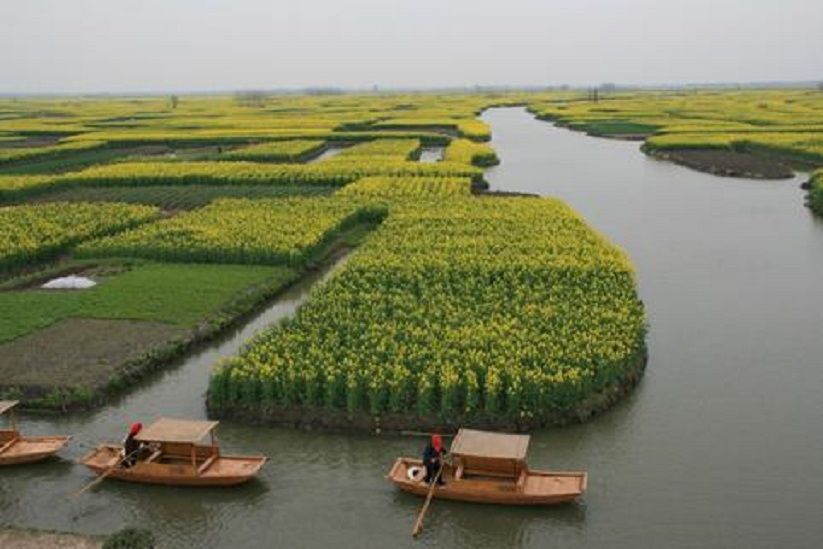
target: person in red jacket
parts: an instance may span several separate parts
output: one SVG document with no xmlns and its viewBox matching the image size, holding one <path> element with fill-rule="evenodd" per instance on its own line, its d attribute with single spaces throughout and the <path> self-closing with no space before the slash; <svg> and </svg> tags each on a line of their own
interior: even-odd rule
<svg viewBox="0 0 823 549">
<path fill-rule="evenodd" d="M 441 437 L 437 434 L 433 434 L 430 441 L 425 448 L 423 454 L 423 460 L 426 470 L 425 482 L 431 484 L 436 476 L 438 485 L 444 485 L 442 474 L 438 477 L 438 472 L 444 464 L 444 458 L 446 451 L 443 446 Z"/>
<path fill-rule="evenodd" d="M 142 428 L 142 423 L 136 422 L 130 426 L 129 432 L 124 441 L 124 451 L 123 466 L 127 468 L 132 467 L 136 462 L 139 454 L 143 447 L 143 443 L 140 442 L 135 438 Z"/>
</svg>

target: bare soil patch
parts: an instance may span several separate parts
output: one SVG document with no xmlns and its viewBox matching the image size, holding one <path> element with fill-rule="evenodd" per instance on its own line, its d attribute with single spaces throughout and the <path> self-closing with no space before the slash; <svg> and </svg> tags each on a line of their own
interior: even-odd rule
<svg viewBox="0 0 823 549">
<path fill-rule="evenodd" d="M 9 387 L 46 389 L 60 387 L 98 387 L 105 384 L 118 371 L 122 364 L 139 358 L 158 346 L 183 333 L 184 329 L 170 325 L 156 322 L 121 320 L 105 320 L 72 318 L 60 321 L 49 327 L 0 345 L 0 385 Z"/>
<path fill-rule="evenodd" d="M 173 151 L 171 148 L 165 145 L 141 145 L 137 146 L 125 147 L 114 149 L 123 154 L 123 156 L 154 156 L 168 154 Z"/>
<path fill-rule="evenodd" d="M 661 151 L 649 151 L 649 154 L 657 158 L 665 159 L 690 168 L 720 176 L 753 178 L 758 179 L 784 179 L 793 177 L 794 173 L 791 167 L 777 160 L 743 152 L 707 149 L 677 149 Z"/>
<path fill-rule="evenodd" d="M 56 145 L 65 135 L 61 134 L 54 135 L 50 134 L 41 134 L 39 135 L 28 136 L 18 141 L 11 141 L 3 143 L 3 148 L 25 148 L 44 147 Z"/>
<path fill-rule="evenodd" d="M 32 530 L 26 530 L 14 528 L 0 528 L 0 547 L 7 549 L 39 549 L 43 548 L 64 549 L 98 549 L 102 547 L 103 543 L 101 539 L 73 534 L 65 533 L 44 532 Z"/>
</svg>

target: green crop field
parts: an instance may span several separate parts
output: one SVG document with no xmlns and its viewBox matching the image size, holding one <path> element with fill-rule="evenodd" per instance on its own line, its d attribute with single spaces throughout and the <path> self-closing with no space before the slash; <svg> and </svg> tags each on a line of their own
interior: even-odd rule
<svg viewBox="0 0 823 549">
<path fill-rule="evenodd" d="M 274 277 L 287 281 L 294 273 L 284 268 L 257 266 L 138 263 L 119 273 L 102 277 L 98 285 L 88 290 L 80 291 L 47 290 L 34 288 L 0 291 L 0 342 L 5 342 L 69 317 L 155 321 L 183 326 L 191 326 L 234 296 L 239 291 Z"/>
<path fill-rule="evenodd" d="M 823 170 L 817 170 L 813 175 L 810 181 L 809 198 L 809 204 L 813 211 L 819 215 L 823 216 Z"/>
<path fill-rule="evenodd" d="M 0 203 L 9 202 L 14 200 L 27 198 L 50 190 L 55 180 L 54 176 L 42 175 L 18 175 L 0 174 Z"/>
</svg>

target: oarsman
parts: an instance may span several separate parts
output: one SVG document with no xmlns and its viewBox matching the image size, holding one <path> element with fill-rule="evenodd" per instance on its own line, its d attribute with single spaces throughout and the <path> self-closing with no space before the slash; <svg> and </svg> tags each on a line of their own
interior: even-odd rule
<svg viewBox="0 0 823 549">
<path fill-rule="evenodd" d="M 138 458 L 138 455 L 143 447 L 143 444 L 135 438 L 142 428 L 142 423 L 138 422 L 134 422 L 130 427 L 128 434 L 124 440 L 124 458 L 122 462 L 123 466 L 127 468 L 132 467 L 136 462 Z"/>
<path fill-rule="evenodd" d="M 426 475 L 425 479 L 428 484 L 432 483 L 435 477 L 438 477 L 437 485 L 444 485 L 445 481 L 443 480 L 442 475 L 438 476 L 438 472 L 444 463 L 444 458 L 446 451 L 443 446 L 441 437 L 437 434 L 433 434 L 430 441 L 425 448 L 423 454 L 423 460 L 426 470 Z"/>
</svg>

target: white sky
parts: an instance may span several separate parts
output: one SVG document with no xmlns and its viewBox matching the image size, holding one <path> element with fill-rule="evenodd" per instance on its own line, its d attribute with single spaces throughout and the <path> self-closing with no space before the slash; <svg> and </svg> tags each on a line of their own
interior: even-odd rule
<svg viewBox="0 0 823 549">
<path fill-rule="evenodd" d="M 429 87 L 475 85 L 545 85 L 614 82 L 625 84 L 799 80 L 823 79 L 823 0 L 394 0 L 0 0 L 0 93 L 57 92 L 195 91 L 317 86 L 364 87 Z"/>
</svg>

